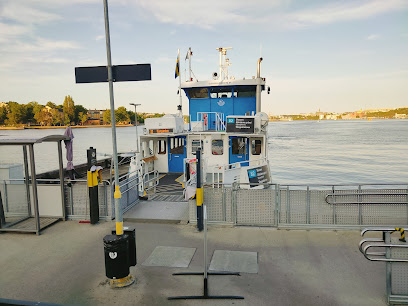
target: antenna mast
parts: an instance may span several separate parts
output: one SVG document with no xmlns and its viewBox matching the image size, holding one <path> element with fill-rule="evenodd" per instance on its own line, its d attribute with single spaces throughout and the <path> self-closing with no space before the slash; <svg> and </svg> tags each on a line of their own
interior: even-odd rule
<svg viewBox="0 0 408 306">
<path fill-rule="evenodd" d="M 229 78 L 228 71 L 228 67 L 231 65 L 228 58 L 226 58 L 227 51 L 228 49 L 232 49 L 232 47 L 218 47 L 220 48 L 215 49 L 219 51 L 219 80 L 226 80 Z"/>
</svg>

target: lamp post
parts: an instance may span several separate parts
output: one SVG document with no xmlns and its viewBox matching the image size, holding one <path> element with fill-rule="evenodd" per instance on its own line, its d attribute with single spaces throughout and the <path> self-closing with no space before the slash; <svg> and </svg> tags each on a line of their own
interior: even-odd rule
<svg viewBox="0 0 408 306">
<path fill-rule="evenodd" d="M 136 107 L 142 105 L 140 104 L 130 103 L 131 106 L 132 104 L 135 108 L 135 117 L 136 133 L 136 152 L 139 153 L 139 147 L 138 132 L 137 128 L 138 128 L 137 120 L 137 116 Z"/>
</svg>

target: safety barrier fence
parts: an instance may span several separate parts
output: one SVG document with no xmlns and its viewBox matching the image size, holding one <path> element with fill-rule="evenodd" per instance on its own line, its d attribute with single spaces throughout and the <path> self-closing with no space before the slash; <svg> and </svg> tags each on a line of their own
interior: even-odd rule
<svg viewBox="0 0 408 306">
<path fill-rule="evenodd" d="M 385 274 L 386 292 L 387 303 L 390 305 L 408 305 L 408 245 L 405 238 L 404 231 L 402 228 L 385 227 L 370 227 L 362 230 L 361 235 L 363 238 L 366 233 L 377 233 L 377 237 L 364 238 L 361 242 L 360 240 L 359 249 L 366 259 L 373 261 L 385 262 L 386 264 Z M 391 234 L 396 231 L 401 231 L 401 238 L 391 237 Z"/>
<path fill-rule="evenodd" d="M 19 179 L 4 180 L 0 182 L 0 191 L 2 195 L 3 208 L 6 215 L 11 218 L 32 215 L 32 192 L 26 191 L 31 189 L 31 181 L 27 185 L 25 180 Z M 64 185 L 64 197 L 65 217 L 69 220 L 90 220 L 90 215 L 89 191 L 87 179 L 80 179 L 72 180 L 66 179 Z M 57 209 L 54 209 L 62 206 L 60 190 L 60 179 L 37 179 L 37 185 L 40 211 L 40 215 L 50 216 L 51 215 L 56 216 L 60 213 L 52 214 Z M 121 201 L 122 209 L 124 213 L 136 205 L 139 200 L 138 184 L 140 178 L 135 175 L 126 174 L 120 177 L 120 190 L 122 194 Z M 101 220 L 110 220 L 114 218 L 114 185 L 111 185 L 109 180 L 104 180 L 98 184 L 99 215 Z"/>
<path fill-rule="evenodd" d="M 237 225 L 272 226 L 283 228 L 359 228 L 376 225 L 389 226 L 404 226 L 408 224 L 408 184 L 370 184 L 348 185 L 300 185 L 250 184 L 256 188 L 247 189 L 249 184 L 235 184 L 230 187 L 224 185 L 214 188 L 210 185 L 204 186 L 204 202 L 207 206 L 208 220 L 212 222 L 225 223 Z M 193 224 L 196 220 L 195 213 L 195 200 L 190 200 L 190 220 Z"/>
</svg>

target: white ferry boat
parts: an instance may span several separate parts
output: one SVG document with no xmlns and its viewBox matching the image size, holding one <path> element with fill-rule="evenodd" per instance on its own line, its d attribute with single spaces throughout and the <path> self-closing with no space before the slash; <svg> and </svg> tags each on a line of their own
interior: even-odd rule
<svg viewBox="0 0 408 306">
<path fill-rule="evenodd" d="M 151 186 L 150 173 L 156 177 L 160 174 L 183 173 L 183 183 L 191 182 L 195 173 L 196 151 L 201 148 L 204 167 L 203 182 L 209 184 L 216 184 L 221 183 L 228 185 L 235 182 L 244 183 L 270 183 L 271 179 L 269 171 L 267 136 L 268 114 L 261 112 L 261 92 L 270 88 L 265 85 L 265 79 L 260 76 L 262 57 L 257 60 L 257 76 L 246 79 L 236 79 L 228 74 L 230 63 L 226 57 L 228 48 L 217 48 L 219 55 L 219 71 L 213 73 L 212 80 L 200 81 L 192 77 L 193 73 L 191 69 L 191 48 L 188 52 L 189 66 L 189 77 L 187 81 L 180 84 L 180 90 L 184 91 L 189 103 L 188 128 L 184 121 L 181 103 L 178 107 L 178 114 L 166 115 L 160 118 L 149 118 L 145 120 L 145 133 L 140 137 L 141 149 L 132 161 L 130 173 L 138 170 L 140 177 L 145 177 L 139 191 L 143 192 Z M 248 185 L 248 188 L 263 188 L 263 186 Z M 176 70 L 180 68 L 177 63 Z M 176 77 L 180 75 L 176 72 Z"/>
</svg>

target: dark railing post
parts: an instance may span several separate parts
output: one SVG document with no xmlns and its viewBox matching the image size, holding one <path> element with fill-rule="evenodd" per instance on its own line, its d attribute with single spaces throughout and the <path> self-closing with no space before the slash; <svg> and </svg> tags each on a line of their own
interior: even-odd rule
<svg viewBox="0 0 408 306">
<path fill-rule="evenodd" d="M 197 229 L 200 231 L 204 230 L 203 229 L 203 206 L 202 208 L 203 201 L 203 197 L 202 176 L 202 171 L 201 166 L 202 168 L 201 155 L 201 148 L 198 148 L 196 152 L 197 164 L 197 174 L 196 172 L 197 178 Z"/>
</svg>

